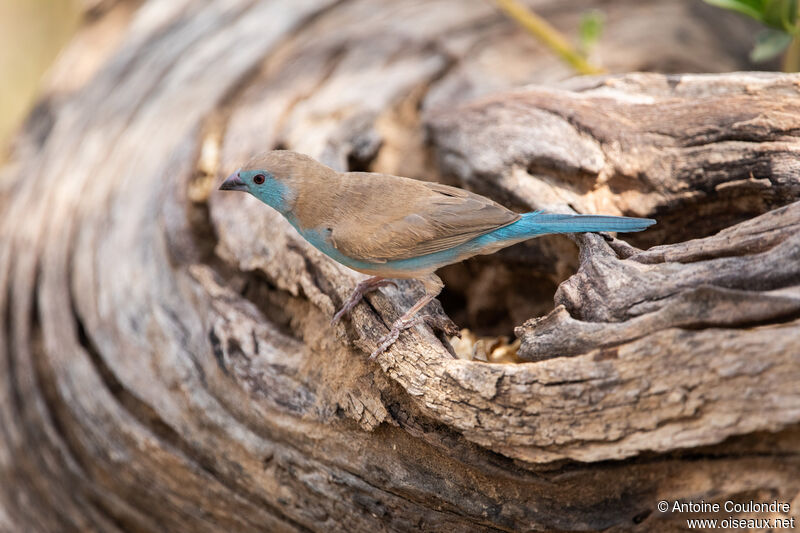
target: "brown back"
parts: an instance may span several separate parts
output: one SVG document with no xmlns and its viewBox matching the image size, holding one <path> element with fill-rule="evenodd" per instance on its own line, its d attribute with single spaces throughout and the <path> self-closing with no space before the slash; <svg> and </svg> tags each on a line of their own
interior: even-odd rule
<svg viewBox="0 0 800 533">
<path fill-rule="evenodd" d="M 485 197 L 450 186 L 376 173 L 337 173 L 319 172 L 300 180 L 294 212 L 303 227 L 329 231 L 331 244 L 345 255 L 357 259 L 372 262 L 384 262 L 411 258 L 448 249 L 518 220 L 519 215 Z"/>
</svg>

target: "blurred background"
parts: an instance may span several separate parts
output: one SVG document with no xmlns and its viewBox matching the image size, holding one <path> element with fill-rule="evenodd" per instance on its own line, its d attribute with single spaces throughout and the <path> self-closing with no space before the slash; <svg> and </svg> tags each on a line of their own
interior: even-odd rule
<svg viewBox="0 0 800 533">
<path fill-rule="evenodd" d="M 5 159 L 7 144 L 13 133 L 33 105 L 41 79 L 61 49 L 69 40 L 79 25 L 83 3 L 78 0 L 0 0 L 0 81 L 0 134 L 0 161 Z"/>
<path fill-rule="evenodd" d="M 729 245 L 696 253 L 697 264 L 719 253 L 727 269 L 713 276 L 727 292 L 708 290 L 701 263 L 685 286 L 680 254 L 662 271 L 656 262 L 647 290 L 631 291 L 631 314 L 558 314 L 565 319 L 645 323 L 653 334 L 622 324 L 608 343 L 578 325 L 556 335 L 579 349 L 603 341 L 595 355 L 546 362 L 539 369 L 510 369 L 502 382 L 496 367 L 429 379 L 412 364 L 381 375 L 354 358 L 357 342 L 341 342 L 330 332 L 327 306 L 345 275 L 306 247 L 275 210 L 215 191 L 221 179 L 257 151 L 286 146 L 343 170 L 374 171 L 464 185 L 520 210 L 558 202 L 578 211 L 658 217 L 653 233 L 629 237 L 640 248 L 702 237 L 797 199 L 797 96 L 780 110 L 782 91 L 796 95 L 796 78 L 786 77 L 763 97 L 755 76 L 698 77 L 624 76 L 604 82 L 576 74 L 645 71 L 669 73 L 796 69 L 795 0 L 14 0 L 0 0 L 0 156 L 10 164 L 0 166 L 0 531 L 38 531 L 9 526 L 16 519 L 49 533 L 69 519 L 77 532 L 96 515 L 100 531 L 260 531 L 273 511 L 315 531 L 351 515 L 367 524 L 396 519 L 399 526 L 441 519 L 441 532 L 460 512 L 485 529 L 604 529 L 664 530 L 654 498 L 797 498 L 798 460 L 797 344 L 795 271 L 777 260 L 799 249 L 777 245 L 778 223 L 759 242 L 742 232 L 749 262 L 738 278 Z M 556 290 L 578 270 L 578 247 L 566 237 L 547 236 L 442 269 L 441 305 L 456 324 L 469 330 L 462 356 L 497 363 L 519 362 L 514 328 L 554 310 Z M 563 84 L 572 91 L 534 90 L 525 112 L 553 126 L 529 131 L 526 114 L 506 131 L 485 128 L 506 123 L 502 115 L 459 115 L 458 105 L 525 84 Z M 695 91 L 709 79 L 725 88 L 732 78 L 738 99 L 710 110 Z M 730 312 L 746 305 L 753 292 L 758 311 L 780 301 L 774 324 Z M 594 153 L 607 146 L 614 159 L 598 188 Z M 614 93 L 612 103 L 583 99 L 573 93 L 591 87 Z M 463 411 L 454 390 L 475 391 L 477 409 Z M 551 151 L 562 126 L 576 142 Z M 698 321 L 687 323 L 687 302 L 697 302 Z M 666 99 L 682 90 L 677 115 Z M 635 114 L 644 94 L 659 97 Z M 776 18 L 766 5 L 794 10 Z M 401 474 L 372 465 L 399 465 Z"/>
<path fill-rule="evenodd" d="M 770 18 L 764 1 L 764 12 L 735 9 L 760 3 L 755 0 L 703 0 L 622 2 L 607 0 L 574 0 L 558 3 L 529 0 L 484 0 L 463 8 L 483 11 L 484 35 L 462 63 L 426 97 L 426 105 L 472 98 L 498 90 L 533 83 L 551 83 L 581 74 L 626 72 L 632 70 L 666 72 L 720 72 L 736 70 L 796 70 L 797 57 L 792 55 L 792 26 L 784 26 L 785 20 Z M 50 101 L 83 86 L 125 35 L 122 30 L 142 2 L 138 0 L 0 0 L 0 129 L 0 163 L 8 159 L 12 140 L 47 83 L 49 69 L 60 52 L 65 55 L 49 75 L 52 85 L 46 96 Z M 522 294 L 512 283 L 519 271 L 530 272 L 529 263 L 508 256 L 524 250 L 523 246 L 507 252 L 501 269 L 508 286 L 498 292 L 497 275 L 483 277 L 469 269 L 486 258 L 448 267 L 443 273 L 449 288 L 440 297 L 459 323 L 496 324 L 487 333 L 509 332 L 527 317 L 545 313 L 552 307 L 552 293 L 570 268 L 525 286 L 529 292 Z M 425 178 L 429 166 L 408 156 L 420 131 L 413 121 L 396 137 L 405 139 L 400 150 L 382 150 L 385 156 L 377 162 L 377 170 Z M 488 301 L 500 291 L 519 296 L 512 308 L 519 315 L 498 320 L 493 305 L 467 310 L 467 302 Z M 419 10 L 415 17 L 435 19 L 436 3 L 398 2 L 397 9 Z M 487 291 L 486 298 L 466 298 L 467 293 Z M 654 17 L 663 22 L 658 29 L 650 26 Z M 309 78 L 315 76 L 315 65 L 307 65 Z M 288 7 L 294 0 L 270 0 Z M 74 35 L 75 41 L 67 53 L 64 49 Z M 777 4 L 793 5 L 791 1 L 776 0 Z M 422 5 L 432 12 L 423 15 Z M 529 302 L 544 302 L 539 308 Z M 570 256 L 561 250 L 558 257 Z M 788 17 L 796 21 L 796 11 Z M 360 2 L 368 10 L 369 2 Z"/>
<path fill-rule="evenodd" d="M 48 68 L 79 27 L 118 2 L 111 0 L 0 0 L 0 94 L 0 163 L 7 157 L 9 140 L 31 109 Z M 696 0 L 697 11 L 718 10 L 721 31 L 733 25 L 749 25 L 751 38 L 747 43 L 730 36 L 727 44 L 734 55 L 739 51 L 750 55 L 751 69 L 795 71 L 800 63 L 800 42 L 796 37 L 796 1 L 780 0 L 769 2 L 754 0 Z M 576 74 L 609 71 L 615 72 L 614 58 L 600 57 L 593 53 L 597 44 L 601 50 L 603 34 L 613 32 L 624 20 L 608 20 L 605 11 L 610 11 L 612 2 L 565 2 L 563 9 L 580 13 L 569 33 L 562 33 L 549 26 L 547 20 L 536 15 L 537 2 L 517 0 L 485 0 L 527 32 L 531 38 L 538 41 L 565 65 L 570 65 Z M 655 62 L 651 65 L 642 65 L 640 70 L 679 71 L 693 71 L 690 57 L 673 65 Z M 125 2 L 132 10 L 141 2 Z M 633 15 L 628 23 L 635 24 L 637 18 Z M 675 35 L 677 43 L 684 37 Z M 725 70 L 725 65 L 719 65 L 719 70 Z"/>
</svg>

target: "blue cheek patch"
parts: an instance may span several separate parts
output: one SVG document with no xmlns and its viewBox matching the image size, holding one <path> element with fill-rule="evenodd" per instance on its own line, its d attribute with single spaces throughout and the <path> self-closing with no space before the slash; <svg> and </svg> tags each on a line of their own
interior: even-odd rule
<svg viewBox="0 0 800 533">
<path fill-rule="evenodd" d="M 247 185 L 251 193 L 257 198 L 285 215 L 288 210 L 288 205 L 287 201 L 290 196 L 290 190 L 285 184 L 275 179 L 271 173 L 260 170 L 253 170 L 251 171 L 241 172 L 240 175 Z M 258 174 L 263 174 L 266 178 L 265 182 L 259 185 L 253 182 L 253 177 Z"/>
</svg>

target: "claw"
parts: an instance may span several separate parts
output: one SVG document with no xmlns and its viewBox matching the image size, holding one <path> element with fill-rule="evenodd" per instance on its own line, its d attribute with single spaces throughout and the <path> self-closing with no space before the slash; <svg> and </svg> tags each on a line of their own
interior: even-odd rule
<svg viewBox="0 0 800 533">
<path fill-rule="evenodd" d="M 409 318 L 401 318 L 394 322 L 390 331 L 388 334 L 380 339 L 378 347 L 372 352 L 369 358 L 370 360 L 374 360 L 377 356 L 384 352 L 397 341 L 401 332 L 411 328 L 424 322 L 426 323 L 430 320 L 436 320 L 432 317 L 428 316 L 417 316 Z"/>
<path fill-rule="evenodd" d="M 378 347 L 373 351 L 369 357 L 369 360 L 373 360 L 379 355 L 384 352 L 399 338 L 400 330 L 393 327 L 389 334 L 383 337 Z"/>
<path fill-rule="evenodd" d="M 331 326 L 335 325 L 344 315 L 349 313 L 355 306 L 358 302 L 356 302 L 351 305 L 350 306 L 348 302 L 339 309 L 332 318 L 330 322 Z"/>
<path fill-rule="evenodd" d="M 335 325 L 343 316 L 350 313 L 355 306 L 359 303 L 367 293 L 375 290 L 381 287 L 392 285 L 396 288 L 398 287 L 397 283 L 391 280 L 376 277 L 372 277 L 359 283 L 353 292 L 340 309 L 335 314 L 330 322 L 331 326 Z"/>
<path fill-rule="evenodd" d="M 428 316 L 417 316 L 417 313 L 422 309 L 439 294 L 443 285 L 440 279 L 432 273 L 420 279 L 425 287 L 425 295 L 421 298 L 401 317 L 393 323 L 392 327 L 387 335 L 380 339 L 378 346 L 371 354 L 369 359 L 373 360 L 391 346 L 398 338 L 401 332 L 423 322 L 432 320 L 437 323 L 436 319 Z M 362 286 L 394 283 L 382 278 L 371 278 L 365 282 L 362 282 L 356 290 L 363 289 Z"/>
</svg>

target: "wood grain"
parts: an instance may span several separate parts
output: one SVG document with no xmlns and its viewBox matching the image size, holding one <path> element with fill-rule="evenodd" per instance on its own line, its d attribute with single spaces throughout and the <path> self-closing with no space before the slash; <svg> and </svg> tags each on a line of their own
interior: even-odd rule
<svg viewBox="0 0 800 533">
<path fill-rule="evenodd" d="M 56 67 L 0 181 L 0 531 L 391 531 L 678 530 L 686 517 L 655 511 L 658 500 L 746 498 L 795 501 L 800 490 L 798 364 L 798 108 L 800 80 L 797 75 L 737 73 L 718 75 L 633 74 L 565 81 L 569 71 L 484 1 L 419 2 L 306 0 L 292 3 L 182 1 L 109 4 L 92 18 Z M 552 292 L 541 291 L 517 313 L 523 364 L 492 364 L 454 359 L 437 333 L 421 325 L 372 363 L 365 356 L 422 289 L 409 281 L 370 295 L 347 322 L 330 328 L 329 319 L 360 278 L 308 246 L 279 215 L 250 198 L 215 193 L 220 178 L 257 151 L 281 146 L 305 152 L 339 169 L 372 170 L 461 184 L 518 209 L 545 207 L 657 217 L 659 226 L 627 243 L 594 234 L 577 237 L 578 255 L 566 238 L 541 239 L 486 260 L 508 266 L 503 287 L 520 291 L 522 271 L 560 285 L 550 314 L 523 311 L 552 307 Z M 534 1 L 537 10 L 564 31 L 576 27 L 581 9 L 598 5 L 607 13 L 607 33 L 596 53 L 614 71 L 721 71 L 745 69 L 751 25 L 693 1 L 554 2 Z M 483 287 L 494 287 L 492 269 L 485 269 Z"/>
</svg>

